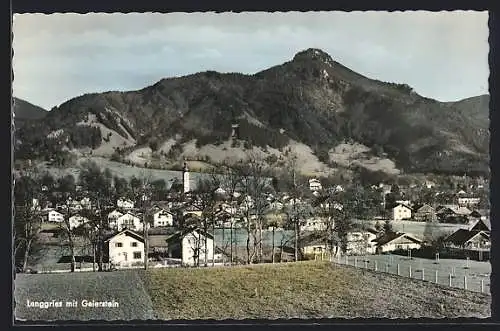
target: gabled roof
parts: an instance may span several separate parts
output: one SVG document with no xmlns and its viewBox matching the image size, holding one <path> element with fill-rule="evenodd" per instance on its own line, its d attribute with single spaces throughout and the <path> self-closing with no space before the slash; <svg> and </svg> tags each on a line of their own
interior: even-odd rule
<svg viewBox="0 0 500 331">
<path fill-rule="evenodd" d="M 486 233 L 482 231 L 469 231 L 465 229 L 459 229 L 453 233 L 445 239 L 445 243 L 446 242 L 452 243 L 458 246 L 462 246 L 463 245 L 468 241 L 475 237 L 475 236 L 480 235 L 486 239 L 489 239 L 489 235 Z"/>
<path fill-rule="evenodd" d="M 121 234 L 124 234 L 133 238 L 139 241 L 144 242 L 142 235 L 138 234 L 138 233 L 128 229 L 123 229 L 123 230 L 115 234 L 109 236 L 106 240 L 106 242 L 117 236 Z"/>
<path fill-rule="evenodd" d="M 400 206 L 404 207 L 411 210 L 411 207 L 407 205 L 402 203 L 399 203 L 397 204 L 393 207 L 391 208 L 393 209 Z"/>
<path fill-rule="evenodd" d="M 489 221 L 483 220 L 478 220 L 470 230 L 471 231 L 477 231 L 475 232 L 482 231 L 491 231 L 491 225 Z"/>
<path fill-rule="evenodd" d="M 434 209 L 433 207 L 426 203 L 418 203 L 420 204 L 416 204 L 413 209 L 414 209 L 415 212 L 418 212 L 418 210 L 424 207 L 428 207 Z"/>
<path fill-rule="evenodd" d="M 404 237 L 415 243 L 421 244 L 419 243 L 423 242 L 420 239 L 416 238 L 409 234 L 405 233 L 397 232 L 399 233 L 391 233 L 385 234 L 382 236 L 373 240 L 372 241 L 372 242 L 376 242 L 379 246 L 387 244 L 399 238 Z"/>
<path fill-rule="evenodd" d="M 198 227 L 191 227 L 186 229 L 178 231 L 175 233 L 166 238 L 166 241 L 169 242 L 180 240 L 187 235 L 195 231 L 208 238 L 213 239 L 214 239 L 213 235 L 209 233 L 206 233 Z"/>
</svg>

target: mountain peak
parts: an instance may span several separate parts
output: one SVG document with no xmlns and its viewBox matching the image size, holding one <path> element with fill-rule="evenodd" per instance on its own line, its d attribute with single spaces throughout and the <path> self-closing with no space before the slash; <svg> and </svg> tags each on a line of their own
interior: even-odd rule
<svg viewBox="0 0 500 331">
<path fill-rule="evenodd" d="M 332 65 L 333 63 L 334 62 L 329 54 L 320 49 L 314 48 L 310 48 L 299 52 L 294 56 L 293 61 L 310 60 L 320 60 L 328 64 Z"/>
</svg>

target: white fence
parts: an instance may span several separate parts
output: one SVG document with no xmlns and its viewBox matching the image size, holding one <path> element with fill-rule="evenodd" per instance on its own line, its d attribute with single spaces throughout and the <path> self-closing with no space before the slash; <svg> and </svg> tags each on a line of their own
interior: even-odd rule
<svg viewBox="0 0 500 331">
<path fill-rule="evenodd" d="M 409 258 L 396 255 L 374 255 L 370 256 L 339 256 L 334 258 L 332 262 L 370 270 L 377 272 L 386 273 L 434 283 L 441 285 L 468 290 L 481 293 L 490 294 L 490 273 L 483 270 L 488 266 L 475 264 L 470 261 L 458 260 L 432 260 L 416 258 Z"/>
</svg>

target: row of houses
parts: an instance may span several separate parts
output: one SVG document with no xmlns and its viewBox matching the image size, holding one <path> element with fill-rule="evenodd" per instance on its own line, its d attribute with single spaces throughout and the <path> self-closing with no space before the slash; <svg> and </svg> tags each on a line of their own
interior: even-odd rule
<svg viewBox="0 0 500 331">
<path fill-rule="evenodd" d="M 347 238 L 347 246 L 346 255 L 380 254 L 398 250 L 419 249 L 424 245 L 428 244 L 413 234 L 402 232 L 381 233 L 373 229 L 355 230 L 348 233 Z M 459 229 L 447 236 L 443 241 L 444 247 L 455 250 L 466 251 L 489 251 L 491 244 L 490 236 L 491 226 L 488 220 L 479 220 L 468 229 Z M 327 245 L 323 240 L 305 237 L 302 243 L 304 254 L 311 254 L 316 255 L 326 253 Z"/>
<path fill-rule="evenodd" d="M 489 210 L 480 210 L 476 209 L 472 210 L 466 207 L 457 205 L 440 205 L 435 208 L 427 204 L 421 204 L 411 207 L 408 202 L 399 202 L 392 208 L 391 212 L 392 220 L 397 221 L 407 220 L 439 222 L 446 223 L 462 223 L 464 224 L 473 222 L 479 220 L 488 218 Z"/>
<path fill-rule="evenodd" d="M 138 215 L 132 211 L 122 210 L 115 209 L 107 215 L 107 219 L 109 228 L 120 231 L 126 228 L 138 231 L 142 231 L 143 227 L 143 222 L 140 215 Z M 174 225 L 174 214 L 162 208 L 154 208 L 152 216 L 153 221 L 152 224 L 153 227 L 165 227 Z M 44 213 L 46 221 L 53 223 L 64 223 L 64 213 L 54 210 L 50 210 Z M 68 222 L 71 230 L 90 222 L 90 220 L 83 216 L 77 214 L 69 217 Z"/>
<path fill-rule="evenodd" d="M 151 231 L 148 236 L 148 241 L 149 260 L 152 261 L 168 260 L 171 264 L 175 264 L 187 266 L 202 265 L 205 259 L 210 263 L 222 261 L 222 253 L 217 248 L 214 252 L 214 238 L 212 234 L 204 232 L 196 227 L 193 227 L 178 231 L 171 231 L 168 229 L 162 229 L 162 231 Z M 116 267 L 127 267 L 135 264 L 144 262 L 144 252 L 145 240 L 142 234 L 129 229 L 125 229 L 115 234 L 110 235 L 106 242 L 105 262 Z"/>
</svg>

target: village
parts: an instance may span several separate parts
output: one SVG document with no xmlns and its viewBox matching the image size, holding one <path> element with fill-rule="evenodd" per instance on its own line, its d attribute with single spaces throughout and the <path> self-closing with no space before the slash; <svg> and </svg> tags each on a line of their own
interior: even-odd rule
<svg viewBox="0 0 500 331">
<path fill-rule="evenodd" d="M 489 209 L 481 209 L 481 197 L 469 192 L 484 191 L 484 181 L 449 194 L 443 203 L 423 203 L 404 198 L 403 186 L 381 184 L 363 188 L 362 200 L 353 204 L 352 198 L 343 193 L 353 189 L 340 185 L 324 188 L 318 178 L 305 179 L 305 190 L 299 195 L 295 192 L 276 192 L 269 181 L 255 179 L 247 185 L 227 185 L 228 181 L 219 180 L 205 183 L 205 191 L 193 185 L 187 165 L 184 166 L 181 182 L 177 183 L 178 194 L 169 193 L 164 200 L 157 200 L 145 191 L 137 191 L 139 198 L 135 200 L 122 196 L 113 201 L 109 199 L 97 199 L 95 194 L 75 193 L 55 205 L 42 197 L 49 189 L 42 185 L 40 196 L 24 203 L 24 216 L 32 218 L 22 222 L 26 240 L 31 240 L 16 269 L 21 272 L 53 272 L 155 267 L 204 266 L 288 262 L 311 259 L 334 259 L 339 256 L 359 256 L 392 253 L 405 255 L 408 251 L 423 252 L 430 260 L 436 255 L 483 261 L 489 259 L 490 237 Z M 41 261 L 50 253 L 54 255 L 50 263 L 40 263 L 38 268 L 29 267 L 29 259 Z M 422 190 L 445 195 L 437 190 L 434 183 L 426 181 Z M 363 216 L 361 210 L 371 209 L 376 210 Z M 244 190 L 252 185 L 253 190 Z"/>
</svg>

